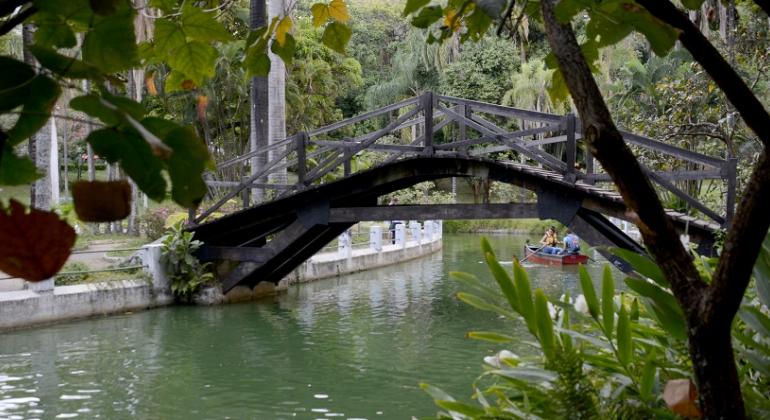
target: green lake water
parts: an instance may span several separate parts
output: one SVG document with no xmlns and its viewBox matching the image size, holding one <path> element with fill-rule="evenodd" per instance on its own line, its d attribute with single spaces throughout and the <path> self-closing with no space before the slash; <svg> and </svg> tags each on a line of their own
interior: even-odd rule
<svg viewBox="0 0 770 420">
<path fill-rule="evenodd" d="M 0 334 L 0 418 L 37 418 L 278 419 L 283 418 L 408 419 L 436 413 L 432 400 L 417 386 L 424 380 L 468 401 L 473 380 L 482 372 L 482 358 L 505 348 L 521 353 L 528 351 L 524 343 L 508 347 L 465 339 L 467 330 L 497 330 L 529 339 L 520 326 L 462 304 L 454 296 L 463 287 L 447 277 L 450 270 L 473 272 L 492 282 L 481 259 L 478 235 L 445 235 L 443 251 L 429 257 L 388 267 L 292 287 L 287 293 L 260 302 L 214 307 L 175 307 L 59 324 L 47 327 Z M 552 296 L 579 291 L 576 268 L 529 267 L 533 287 L 540 287 Z M 522 252 L 524 237 L 491 235 L 490 240 L 502 261 Z M 593 262 L 589 267 L 597 280 L 602 265 Z"/>
</svg>

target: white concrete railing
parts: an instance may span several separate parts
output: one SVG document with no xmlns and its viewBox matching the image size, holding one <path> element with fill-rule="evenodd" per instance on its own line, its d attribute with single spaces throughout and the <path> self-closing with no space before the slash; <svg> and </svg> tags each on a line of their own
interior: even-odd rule
<svg viewBox="0 0 770 420">
<path fill-rule="evenodd" d="M 415 221 L 410 221 L 407 223 L 399 223 L 395 225 L 394 231 L 385 229 L 380 225 L 374 225 L 369 227 L 369 241 L 366 247 L 378 251 L 382 251 L 385 246 L 395 246 L 402 249 L 407 248 L 407 242 L 413 242 L 417 244 L 423 244 L 430 243 L 442 238 L 443 228 L 443 222 L 439 220 L 437 221 L 426 221 L 422 223 Z M 346 231 L 338 237 L 337 246 L 337 253 L 341 256 L 347 258 L 351 257 L 354 246 L 350 231 Z"/>
</svg>

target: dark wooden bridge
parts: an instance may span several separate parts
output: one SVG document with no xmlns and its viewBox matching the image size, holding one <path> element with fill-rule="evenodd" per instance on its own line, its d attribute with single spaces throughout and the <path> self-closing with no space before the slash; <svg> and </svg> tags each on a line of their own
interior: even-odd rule
<svg viewBox="0 0 770 420">
<path fill-rule="evenodd" d="M 225 291 L 239 285 L 253 286 L 260 281 L 278 282 L 292 270 L 358 221 L 395 220 L 529 218 L 553 219 L 571 227 L 591 245 L 613 245 L 643 253 L 645 249 L 610 222 L 606 216 L 629 220 L 625 204 L 582 143 L 580 121 L 573 115 L 555 115 L 428 93 L 321 128 L 297 134 L 264 149 L 223 162 L 216 169 L 221 172 L 262 154 L 274 154 L 258 172 L 240 181 L 209 180 L 212 197 L 219 198 L 213 206 L 190 214 L 191 229 L 205 244 L 199 256 L 205 260 L 234 260 L 238 265 L 222 279 Z M 637 135 L 623 132 L 624 138 L 637 153 L 665 155 L 685 170 L 656 171 L 644 168 L 658 188 L 681 199 L 699 217 L 675 211 L 666 212 L 681 232 L 687 232 L 703 253 L 710 252 L 715 232 L 730 223 L 736 199 L 736 159 L 710 156 Z M 422 182 L 453 177 L 477 177 L 511 184 L 537 193 L 537 202 L 529 203 L 378 206 L 378 197 Z M 711 208 L 676 185 L 682 181 L 705 181 L 722 184 L 726 199 L 717 210 Z M 354 138 L 338 134 L 357 123 L 379 121 L 382 128 Z M 204 222 L 230 200 L 243 198 L 244 209 L 217 219 Z M 264 182 L 270 174 L 290 168 L 297 182 L 278 184 Z M 250 206 L 250 191 L 256 188 L 273 191 L 275 199 Z M 371 162 L 366 169 L 354 170 L 363 155 Z M 608 256 L 622 269 L 628 269 L 624 262 Z"/>
</svg>

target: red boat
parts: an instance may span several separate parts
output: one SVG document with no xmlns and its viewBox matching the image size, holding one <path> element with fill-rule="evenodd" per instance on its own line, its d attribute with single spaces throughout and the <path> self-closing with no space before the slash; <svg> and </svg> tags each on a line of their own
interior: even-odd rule
<svg viewBox="0 0 770 420">
<path fill-rule="evenodd" d="M 539 251 L 540 247 L 529 245 L 525 245 L 525 257 L 528 261 L 548 265 L 568 265 L 585 264 L 588 260 L 588 256 L 580 254 L 547 254 L 541 251 Z"/>
</svg>

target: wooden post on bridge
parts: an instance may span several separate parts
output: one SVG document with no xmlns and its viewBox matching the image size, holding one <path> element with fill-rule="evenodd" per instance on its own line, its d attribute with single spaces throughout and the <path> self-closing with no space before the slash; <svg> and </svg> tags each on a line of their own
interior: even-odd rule
<svg viewBox="0 0 770 420">
<path fill-rule="evenodd" d="M 576 158 L 576 120 L 575 115 L 570 113 L 564 116 L 564 124 L 567 138 L 566 145 L 566 169 L 564 175 L 564 179 L 569 182 L 574 183 L 576 180 L 576 170 L 575 166 Z"/>
<path fill-rule="evenodd" d="M 434 96 L 432 91 L 428 91 L 423 94 L 421 100 L 424 116 L 424 156 L 431 156 L 434 154 L 433 141 L 433 114 Z"/>
<path fill-rule="evenodd" d="M 733 157 L 728 157 L 722 169 L 727 183 L 726 205 L 725 218 L 725 227 L 728 227 L 731 223 L 734 217 L 737 191 L 737 158 Z"/>
<path fill-rule="evenodd" d="M 249 188 L 244 188 L 241 193 L 243 209 L 250 207 L 251 195 L 251 189 Z M 250 177 L 246 176 L 242 178 L 242 182 L 247 182 L 249 178 Z"/>
<path fill-rule="evenodd" d="M 306 153 L 305 149 L 309 137 L 307 132 L 304 131 L 299 133 L 296 137 L 296 143 L 295 143 L 297 159 L 297 184 L 300 189 L 305 187 L 305 183 L 307 174 L 306 157 Z"/>
</svg>

